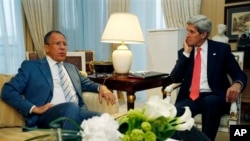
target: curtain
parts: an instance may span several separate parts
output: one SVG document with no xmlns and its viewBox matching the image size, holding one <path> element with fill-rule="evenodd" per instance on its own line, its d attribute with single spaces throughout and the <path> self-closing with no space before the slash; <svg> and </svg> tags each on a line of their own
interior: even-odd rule
<svg viewBox="0 0 250 141">
<path fill-rule="evenodd" d="M 109 17 L 112 13 L 121 12 L 129 12 L 130 6 L 130 0 L 108 0 L 108 11 Z"/>
<path fill-rule="evenodd" d="M 144 0 L 146 1 L 142 3 L 140 0 L 131 0 L 131 13 L 137 14 L 144 36 L 145 43 L 143 45 L 139 44 L 131 44 L 130 47 L 131 51 L 132 49 L 133 54 L 137 54 L 133 56 L 132 66 L 131 71 L 145 70 L 147 69 L 146 54 L 146 44 L 147 40 L 146 35 L 147 37 L 147 31 L 151 29 L 160 29 L 165 28 L 164 20 L 163 19 L 163 15 L 161 9 L 160 0 Z"/>
<path fill-rule="evenodd" d="M 83 34 L 84 30 L 83 11 L 83 1 L 81 0 L 56 0 L 57 2 L 58 3 L 54 5 L 56 6 L 57 5 L 55 13 L 55 15 L 56 19 L 54 19 L 55 23 L 57 23 L 55 28 L 63 32 L 66 37 L 68 46 L 68 51 L 84 50 L 83 49 L 83 45 L 84 41 Z"/>
<path fill-rule="evenodd" d="M 25 51 L 28 52 L 36 52 L 34 47 L 30 31 L 28 25 L 27 21 L 25 19 L 24 28 L 24 32 L 25 36 L 24 34 L 25 42 Z"/>
<path fill-rule="evenodd" d="M 39 58 L 41 58 L 45 56 L 43 46 L 44 46 L 43 42 L 44 36 L 48 31 L 52 30 L 53 22 L 52 24 L 53 11 L 53 7 L 52 9 L 53 3 L 53 1 L 49 0 L 22 0 L 25 14 L 28 24 L 29 29 L 33 42 L 35 49 L 37 52 L 39 56 Z"/>
<path fill-rule="evenodd" d="M 186 22 L 190 17 L 195 15 L 200 14 L 201 0 L 162 0 L 162 6 L 165 22 L 166 20 L 166 24 L 167 28 L 185 28 L 186 26 Z"/>
<path fill-rule="evenodd" d="M 111 51 L 110 47 L 106 44 L 101 42 L 101 37 L 105 27 L 106 26 L 108 10 L 107 12 L 107 0 L 85 0 L 83 4 L 84 24 L 84 47 L 87 49 L 93 49 L 96 51 L 96 55 L 95 56 L 97 61 L 110 61 Z"/>
<path fill-rule="evenodd" d="M 25 53 L 24 49 L 25 49 L 23 34 L 24 36 L 23 30 L 24 29 L 19 27 L 23 27 L 23 23 L 22 6 L 21 0 L 1 0 L 0 3 L 0 55 L 0 73 L 9 74 L 16 74 L 18 69 L 25 58 Z"/>
<path fill-rule="evenodd" d="M 110 54 L 111 50 L 107 44 L 101 43 L 101 37 L 107 21 L 107 0 L 57 0 L 58 5 L 55 5 L 55 10 L 58 20 L 55 24 L 54 28 L 61 30 L 65 35 L 67 39 L 68 45 L 68 51 L 87 50 L 93 50 L 95 53 L 95 60 L 100 61 L 110 61 Z"/>
</svg>

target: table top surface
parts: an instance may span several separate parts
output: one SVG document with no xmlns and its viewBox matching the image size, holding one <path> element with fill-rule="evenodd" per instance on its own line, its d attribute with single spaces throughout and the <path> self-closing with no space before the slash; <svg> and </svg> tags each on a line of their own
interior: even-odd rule
<svg viewBox="0 0 250 141">
<path fill-rule="evenodd" d="M 107 80 L 116 81 L 131 82 L 138 82 L 149 81 L 159 79 L 163 79 L 169 77 L 169 74 L 164 74 L 166 75 L 152 77 L 148 78 L 140 78 L 130 77 L 127 75 L 106 75 L 108 76 L 100 75 L 89 75 L 88 78 L 96 80 Z"/>
<path fill-rule="evenodd" d="M 164 87 L 170 84 L 170 78 L 168 74 L 161 76 L 157 76 L 149 78 L 144 79 L 140 78 L 133 78 L 129 77 L 126 75 L 114 75 L 106 76 L 98 75 L 100 76 L 92 75 L 87 76 L 92 80 L 98 83 L 106 85 L 108 88 L 116 90 L 123 90 L 128 92 L 132 92 L 154 88 L 162 86 Z"/>
</svg>

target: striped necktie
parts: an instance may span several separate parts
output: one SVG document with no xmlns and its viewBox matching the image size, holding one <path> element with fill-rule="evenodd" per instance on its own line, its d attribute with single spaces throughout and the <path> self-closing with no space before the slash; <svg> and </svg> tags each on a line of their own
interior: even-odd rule
<svg viewBox="0 0 250 141">
<path fill-rule="evenodd" d="M 199 47 L 197 47 L 197 52 L 194 63 L 194 68 L 193 72 L 192 81 L 191 88 L 190 97 L 192 100 L 196 100 L 199 96 L 200 90 L 200 82 L 201 66 L 201 57 L 200 52 L 201 48 Z"/>
<path fill-rule="evenodd" d="M 78 105 L 78 99 L 77 97 L 70 88 L 70 82 L 67 77 L 63 69 L 62 70 L 62 66 L 63 68 L 62 63 L 57 63 L 59 74 L 61 84 L 65 97 L 66 101 L 69 102 L 77 103 Z"/>
</svg>

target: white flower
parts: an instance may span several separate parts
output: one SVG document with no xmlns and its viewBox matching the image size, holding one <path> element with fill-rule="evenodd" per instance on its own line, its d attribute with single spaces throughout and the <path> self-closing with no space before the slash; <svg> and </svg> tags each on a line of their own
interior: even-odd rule
<svg viewBox="0 0 250 141">
<path fill-rule="evenodd" d="M 176 130 L 181 131 L 187 130 L 191 130 L 191 128 L 192 128 L 194 123 L 194 119 L 193 118 L 189 118 L 189 120 L 187 120 L 187 121 L 180 124 L 177 124 L 175 127 Z"/>
<path fill-rule="evenodd" d="M 176 122 L 174 123 L 177 123 L 177 126 L 175 126 L 176 130 L 184 131 L 185 130 L 190 130 L 192 127 L 194 123 L 194 120 L 191 116 L 191 112 L 189 107 L 185 106 L 184 109 L 185 107 L 185 111 L 183 115 L 177 118 Z"/>
<path fill-rule="evenodd" d="M 190 107 L 184 107 L 185 109 L 185 111 L 183 115 L 179 117 L 176 118 L 177 110 L 175 106 L 168 101 L 166 100 L 161 99 L 159 96 L 155 95 L 153 96 L 151 96 L 146 104 L 146 107 L 144 113 L 149 120 L 153 120 L 161 116 L 163 116 L 169 119 L 170 121 L 173 120 L 172 127 L 173 125 L 176 130 L 184 131 L 185 130 L 190 130 L 192 127 L 194 123 L 194 119 L 191 116 L 191 112 L 189 108 Z"/>
<path fill-rule="evenodd" d="M 146 104 L 146 107 L 144 113 L 149 120 L 152 120 L 157 118 L 161 116 L 163 116 L 167 118 L 171 118 L 175 117 L 177 112 L 175 106 L 172 104 L 166 101 L 165 101 L 158 96 L 156 95 L 152 96 L 151 96 Z"/>
<path fill-rule="evenodd" d="M 83 132 L 81 133 L 83 138 L 82 141 L 119 141 L 120 139 L 121 134 L 118 130 L 119 126 L 119 123 L 112 117 L 109 114 L 105 113 L 100 116 L 101 117 L 96 116 L 90 119 L 86 120 L 83 121 L 81 125 Z"/>
<path fill-rule="evenodd" d="M 177 123 L 181 123 L 185 122 L 191 118 L 191 112 L 189 107 L 185 106 L 184 109 L 185 107 L 185 111 L 183 115 L 179 117 L 178 118 L 176 122 Z"/>
</svg>

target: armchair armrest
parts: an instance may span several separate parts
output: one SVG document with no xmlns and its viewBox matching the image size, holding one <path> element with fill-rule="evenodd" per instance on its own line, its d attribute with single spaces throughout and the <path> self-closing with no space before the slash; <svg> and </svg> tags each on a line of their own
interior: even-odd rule
<svg viewBox="0 0 250 141">
<path fill-rule="evenodd" d="M 103 113 L 108 113 L 112 115 L 118 113 L 119 111 L 119 104 L 117 101 L 116 104 L 112 105 L 110 104 L 108 105 L 104 99 L 102 103 L 100 103 L 98 98 L 98 94 L 93 92 L 84 92 L 82 93 L 83 97 L 83 100 L 89 110 Z"/>
<path fill-rule="evenodd" d="M 173 83 L 169 85 L 165 88 L 165 89 L 167 93 L 170 93 L 177 88 L 180 87 L 181 83 Z"/>
<path fill-rule="evenodd" d="M 167 94 L 165 99 L 169 102 L 172 103 L 174 103 L 173 100 L 172 92 L 181 86 L 181 83 L 173 83 L 169 85 L 165 88 L 166 95 Z M 178 96 L 177 95 L 177 92 L 176 95 L 174 97 Z"/>
<path fill-rule="evenodd" d="M 111 114 L 114 118 L 120 117 L 120 116 L 125 114 L 123 113 L 119 113 L 119 103 L 117 100 L 116 104 L 112 105 L 110 104 L 108 105 L 104 99 L 102 103 L 99 102 L 98 93 L 90 92 L 84 92 L 82 93 L 83 97 L 83 100 L 89 110 L 98 112 L 103 113 L 107 113 Z M 88 74 L 84 71 L 80 71 L 81 75 L 85 76 L 86 78 Z"/>
</svg>

